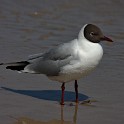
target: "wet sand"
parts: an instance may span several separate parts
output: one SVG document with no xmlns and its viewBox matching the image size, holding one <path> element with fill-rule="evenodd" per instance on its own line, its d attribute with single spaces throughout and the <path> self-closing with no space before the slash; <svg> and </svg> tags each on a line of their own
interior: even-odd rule
<svg viewBox="0 0 124 124">
<path fill-rule="evenodd" d="M 124 58 L 124 46 L 123 42 L 124 38 L 124 2 L 123 0 L 109 0 L 111 1 L 97 0 L 92 1 L 88 0 L 60 0 L 44 0 L 46 1 L 38 0 L 37 1 L 31 0 L 0 0 L 0 62 L 5 62 L 18 61 L 26 59 L 28 55 L 38 53 L 50 48 L 54 47 L 59 44 L 73 39 L 77 37 L 79 31 L 84 24 L 89 23 L 93 23 L 99 26 L 107 36 L 111 37 L 115 42 L 111 44 L 107 44 L 106 42 L 102 43 L 104 50 L 104 56 L 100 64 L 94 72 L 87 77 L 78 81 L 80 97 L 80 103 L 85 100 L 91 99 L 91 104 L 83 104 L 75 105 L 74 100 L 75 99 L 73 82 L 66 84 L 65 105 L 63 108 L 59 104 L 61 92 L 60 89 L 61 85 L 60 83 L 51 81 L 43 75 L 21 74 L 10 70 L 6 70 L 2 65 L 0 68 L 0 124 L 84 124 L 122 124 L 124 121 L 124 75 L 124 68 L 123 64 Z"/>
</svg>

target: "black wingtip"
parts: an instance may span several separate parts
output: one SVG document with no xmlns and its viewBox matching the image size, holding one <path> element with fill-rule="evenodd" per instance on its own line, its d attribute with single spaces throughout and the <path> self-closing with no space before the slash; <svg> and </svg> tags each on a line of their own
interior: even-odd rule
<svg viewBox="0 0 124 124">
<path fill-rule="evenodd" d="M 30 63 L 26 61 L 22 61 L 20 62 L 16 62 L 11 64 L 6 67 L 6 69 L 8 69 L 20 71 L 24 69 L 25 67 L 26 66 Z"/>
</svg>

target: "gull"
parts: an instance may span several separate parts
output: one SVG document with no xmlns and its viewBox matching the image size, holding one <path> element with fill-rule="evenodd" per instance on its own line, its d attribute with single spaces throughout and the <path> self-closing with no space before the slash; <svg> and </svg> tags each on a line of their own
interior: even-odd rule
<svg viewBox="0 0 124 124">
<path fill-rule="evenodd" d="M 103 55 L 103 49 L 101 45 L 100 46 L 100 41 L 107 41 L 112 42 L 114 41 L 109 38 L 105 36 L 104 36 L 100 28 L 93 24 L 85 24 L 80 31 L 77 38 L 71 41 L 61 44 L 54 48 L 50 49 L 46 52 L 32 55 L 29 56 L 27 60 L 23 61 L 7 63 L 0 63 L 0 65 L 6 65 L 6 69 L 16 70 L 16 71 L 20 72 L 38 74 L 42 74 L 46 75 L 49 79 L 62 83 L 61 88 L 62 92 L 61 96 L 61 100 L 60 104 L 64 106 L 64 99 L 65 83 L 73 81 L 75 81 L 75 88 L 76 98 L 75 102 L 78 103 L 78 85 L 77 80 L 83 77 L 84 77 L 94 70 L 99 63 Z"/>
</svg>

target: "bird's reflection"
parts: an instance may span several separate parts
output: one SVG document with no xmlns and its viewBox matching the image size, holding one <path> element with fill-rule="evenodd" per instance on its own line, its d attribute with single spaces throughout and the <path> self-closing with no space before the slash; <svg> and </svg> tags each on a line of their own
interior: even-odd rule
<svg viewBox="0 0 124 124">
<path fill-rule="evenodd" d="M 17 121 L 13 124 L 76 124 L 77 120 L 78 106 L 78 104 L 76 104 L 74 108 L 74 113 L 72 121 L 68 121 L 64 120 L 64 106 L 61 106 L 61 115 L 60 119 L 53 119 L 49 121 L 42 121 L 34 120 L 30 118 L 24 117 L 17 119 L 16 118 Z"/>
</svg>

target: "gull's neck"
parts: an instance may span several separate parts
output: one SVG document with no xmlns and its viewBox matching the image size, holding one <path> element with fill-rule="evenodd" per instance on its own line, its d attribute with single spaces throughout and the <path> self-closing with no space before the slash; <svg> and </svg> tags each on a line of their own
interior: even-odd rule
<svg viewBox="0 0 124 124">
<path fill-rule="evenodd" d="M 78 35 L 78 39 L 80 40 L 81 39 L 86 39 L 84 36 L 84 28 L 88 25 L 86 24 L 85 24 L 80 31 Z"/>
</svg>

